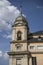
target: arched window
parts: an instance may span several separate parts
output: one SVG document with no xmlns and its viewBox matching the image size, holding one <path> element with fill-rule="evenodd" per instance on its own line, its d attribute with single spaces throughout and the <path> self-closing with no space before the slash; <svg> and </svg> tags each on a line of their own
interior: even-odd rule
<svg viewBox="0 0 43 65">
<path fill-rule="evenodd" d="M 21 31 L 18 31 L 17 34 L 17 40 L 21 40 Z"/>
</svg>

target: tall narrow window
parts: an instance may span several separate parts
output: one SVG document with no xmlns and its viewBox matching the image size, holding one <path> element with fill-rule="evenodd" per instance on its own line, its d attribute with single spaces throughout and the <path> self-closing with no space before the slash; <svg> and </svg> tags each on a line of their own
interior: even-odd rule
<svg viewBox="0 0 43 65">
<path fill-rule="evenodd" d="M 17 33 L 17 40 L 21 40 L 21 32 L 19 30 Z"/>
<path fill-rule="evenodd" d="M 17 58 L 16 61 L 16 65 L 21 65 L 21 58 Z"/>
<path fill-rule="evenodd" d="M 32 57 L 32 65 L 37 65 L 36 58 L 37 57 Z"/>
</svg>

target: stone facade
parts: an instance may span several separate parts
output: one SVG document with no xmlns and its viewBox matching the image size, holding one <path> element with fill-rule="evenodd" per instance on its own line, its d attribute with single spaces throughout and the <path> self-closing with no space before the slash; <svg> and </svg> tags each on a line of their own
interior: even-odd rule
<svg viewBox="0 0 43 65">
<path fill-rule="evenodd" d="M 43 65 L 43 31 L 41 31 L 34 33 L 30 33 L 29 30 L 28 24 L 25 18 L 21 15 L 22 16 L 17 17 L 13 26 L 12 27 L 13 31 L 12 29 L 12 41 L 10 43 L 10 52 L 8 52 L 9 58 L 9 65 Z M 19 34 L 18 32 L 19 30 Z"/>
</svg>

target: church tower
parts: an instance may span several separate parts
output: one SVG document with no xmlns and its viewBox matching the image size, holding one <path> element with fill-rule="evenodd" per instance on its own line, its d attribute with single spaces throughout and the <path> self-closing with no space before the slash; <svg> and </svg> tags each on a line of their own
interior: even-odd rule
<svg viewBox="0 0 43 65">
<path fill-rule="evenodd" d="M 28 61 L 29 61 L 28 57 L 29 53 L 28 48 L 28 36 L 27 38 L 29 31 L 28 23 L 25 17 L 23 16 L 21 11 L 20 10 L 20 14 L 16 19 L 13 25 L 12 26 L 12 30 L 13 28 L 12 33 L 12 40 L 10 44 L 10 52 L 8 52 L 9 58 L 9 62 L 10 64 L 8 65 L 28 65 L 29 64 Z"/>
<path fill-rule="evenodd" d="M 43 60 L 42 62 L 43 58 L 43 31 L 39 31 L 34 33 L 30 33 L 27 20 L 26 19 L 22 14 L 22 11 L 20 6 L 20 14 L 19 15 L 14 22 L 14 24 L 12 26 L 12 39 L 10 43 L 10 51 L 8 52 L 9 58 L 9 65 L 43 65 Z M 22 0 L 20 0 L 20 1 L 21 1 Z"/>
</svg>

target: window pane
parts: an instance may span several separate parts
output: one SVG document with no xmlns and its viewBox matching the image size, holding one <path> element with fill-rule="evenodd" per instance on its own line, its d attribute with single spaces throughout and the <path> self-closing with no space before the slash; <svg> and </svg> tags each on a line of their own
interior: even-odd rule
<svg viewBox="0 0 43 65">
<path fill-rule="evenodd" d="M 32 57 L 32 65 L 37 65 L 36 58 L 37 57 Z"/>
<path fill-rule="evenodd" d="M 19 30 L 17 33 L 17 40 L 21 40 L 21 32 Z"/>
<path fill-rule="evenodd" d="M 34 49 L 34 46 L 30 46 L 30 49 Z"/>
<path fill-rule="evenodd" d="M 43 46 L 38 46 L 36 47 L 40 50 L 43 49 Z"/>
<path fill-rule="evenodd" d="M 21 45 L 17 45 L 17 50 L 21 50 Z"/>
</svg>

